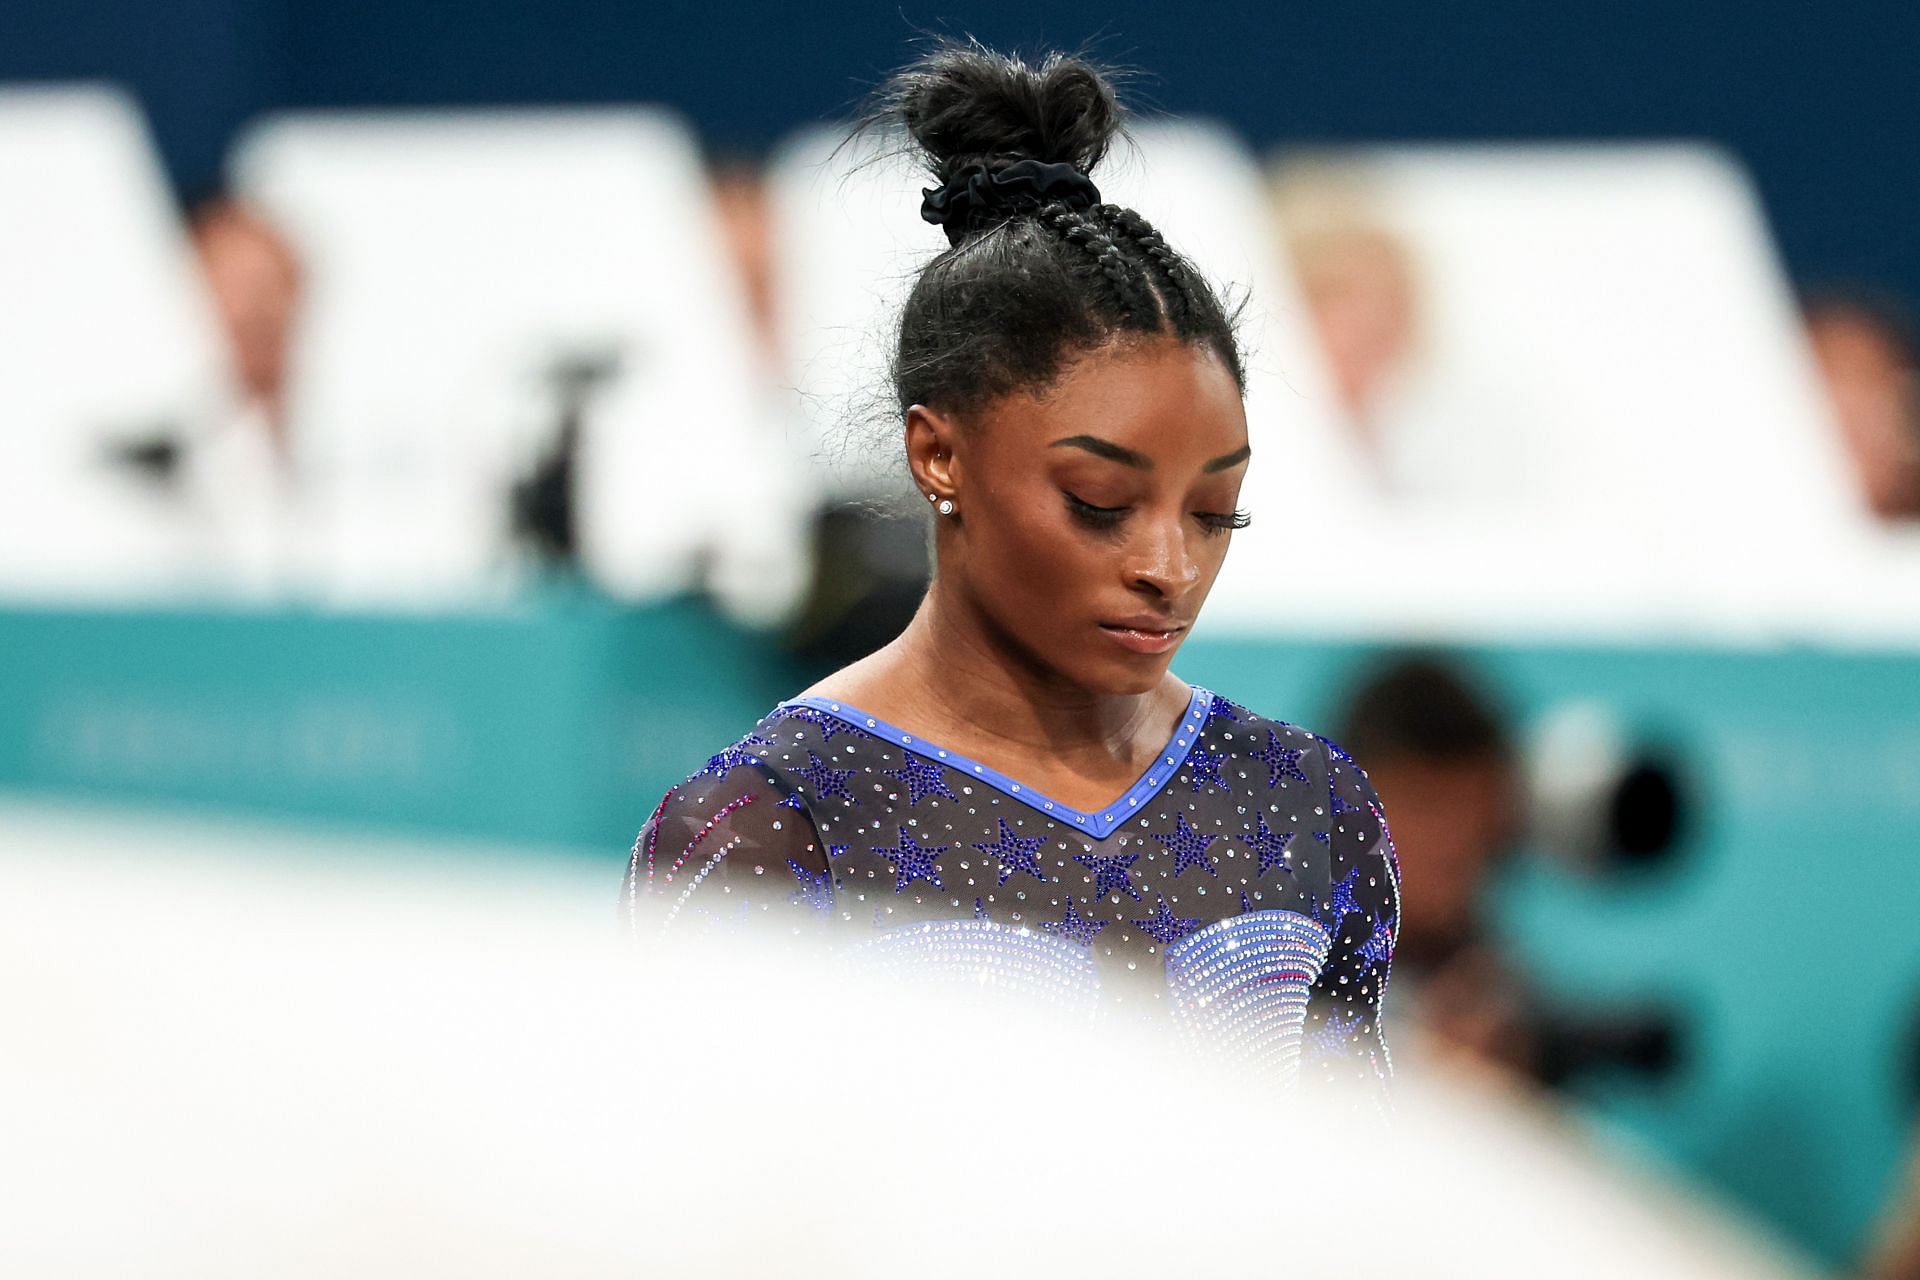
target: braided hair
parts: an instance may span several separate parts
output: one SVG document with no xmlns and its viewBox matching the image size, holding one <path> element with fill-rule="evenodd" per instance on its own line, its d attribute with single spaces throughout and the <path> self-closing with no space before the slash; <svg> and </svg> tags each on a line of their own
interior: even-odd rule
<svg viewBox="0 0 1920 1280">
<path fill-rule="evenodd" d="M 1058 183 L 1043 187 L 1054 194 L 1010 200 L 948 224 L 951 246 L 921 270 L 905 304 L 893 360 L 894 388 L 901 410 L 917 403 L 968 414 L 1011 392 L 1045 390 L 1074 358 L 1115 341 L 1168 336 L 1208 351 L 1222 361 L 1244 393 L 1245 377 L 1232 319 L 1206 281 L 1139 213 L 1119 206 L 1058 195 Z M 1071 165 L 1091 198 L 1090 174 L 1121 130 L 1122 111 L 1109 77 L 1080 57 L 1055 54 L 1036 66 L 972 43 L 949 42 L 936 48 L 892 77 L 868 123 L 901 125 L 942 187 L 1025 168 Z"/>
</svg>

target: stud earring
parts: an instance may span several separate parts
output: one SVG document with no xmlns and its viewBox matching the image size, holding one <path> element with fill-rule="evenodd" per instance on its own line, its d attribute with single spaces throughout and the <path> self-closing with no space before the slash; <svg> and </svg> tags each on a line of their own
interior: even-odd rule
<svg viewBox="0 0 1920 1280">
<path fill-rule="evenodd" d="M 949 499 L 942 499 L 938 501 L 937 508 L 940 515 L 945 516 L 950 516 L 954 514 L 956 508 L 954 502 Z"/>
</svg>

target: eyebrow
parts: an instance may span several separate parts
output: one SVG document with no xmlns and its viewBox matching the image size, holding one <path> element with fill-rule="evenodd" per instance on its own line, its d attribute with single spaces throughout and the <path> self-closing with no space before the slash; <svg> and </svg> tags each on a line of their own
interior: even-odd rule
<svg viewBox="0 0 1920 1280">
<path fill-rule="evenodd" d="M 1152 470 L 1153 462 L 1146 455 L 1092 435 L 1080 434 L 1053 441 L 1051 447 L 1074 447 L 1123 465 L 1143 470 Z M 1251 452 L 1250 445 L 1244 445 L 1239 449 L 1211 460 L 1204 464 L 1202 470 L 1209 473 L 1226 470 L 1249 459 Z"/>
<path fill-rule="evenodd" d="M 1203 471 L 1211 473 L 1228 469 L 1248 460 L 1251 455 L 1250 445 L 1243 445 L 1239 449 L 1211 460 L 1202 466 Z"/>
</svg>

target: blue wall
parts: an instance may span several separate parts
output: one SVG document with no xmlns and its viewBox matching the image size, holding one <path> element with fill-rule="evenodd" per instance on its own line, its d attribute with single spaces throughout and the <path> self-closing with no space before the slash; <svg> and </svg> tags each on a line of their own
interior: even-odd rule
<svg viewBox="0 0 1920 1280">
<path fill-rule="evenodd" d="M 1708 0 L 1681 5 L 1500 3 L 1249 6 L 1214 10 L 1122 0 L 1056 0 L 1042 9 L 1012 0 L 793 5 L 744 0 L 725 6 L 645 6 L 606 0 L 472 0 L 460 6 L 361 0 L 77 0 L 60 5 L 0 0 L 0 80 L 107 76 L 131 85 L 145 102 L 176 180 L 191 190 L 212 181 L 232 132 L 255 112 L 285 106 L 659 100 L 683 109 L 721 149 L 755 151 L 797 123 L 840 113 L 902 56 L 914 29 L 972 32 L 994 43 L 1075 44 L 1099 34 L 1106 55 L 1153 73 L 1140 89 L 1156 106 L 1221 116 L 1260 144 L 1306 140 L 1703 137 L 1726 143 L 1756 172 L 1790 266 L 1804 279 L 1876 279 L 1920 300 L 1920 238 L 1908 232 L 1920 187 L 1909 146 L 1920 133 L 1920 96 L 1910 90 L 1912 53 L 1920 44 L 1920 7 L 1881 2 L 1828 7 Z"/>
</svg>

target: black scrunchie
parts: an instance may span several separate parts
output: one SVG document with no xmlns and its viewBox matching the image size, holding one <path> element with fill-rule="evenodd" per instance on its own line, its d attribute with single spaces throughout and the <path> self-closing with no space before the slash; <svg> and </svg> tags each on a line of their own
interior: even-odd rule
<svg viewBox="0 0 1920 1280">
<path fill-rule="evenodd" d="M 958 245 L 968 234 L 1057 201 L 1081 213 L 1100 203 L 1100 192 L 1088 175 L 1070 164 L 1021 159 L 991 172 L 984 163 L 971 163 L 957 170 L 942 187 L 925 189 L 921 215 L 926 222 L 943 227 L 951 245 Z"/>
</svg>

